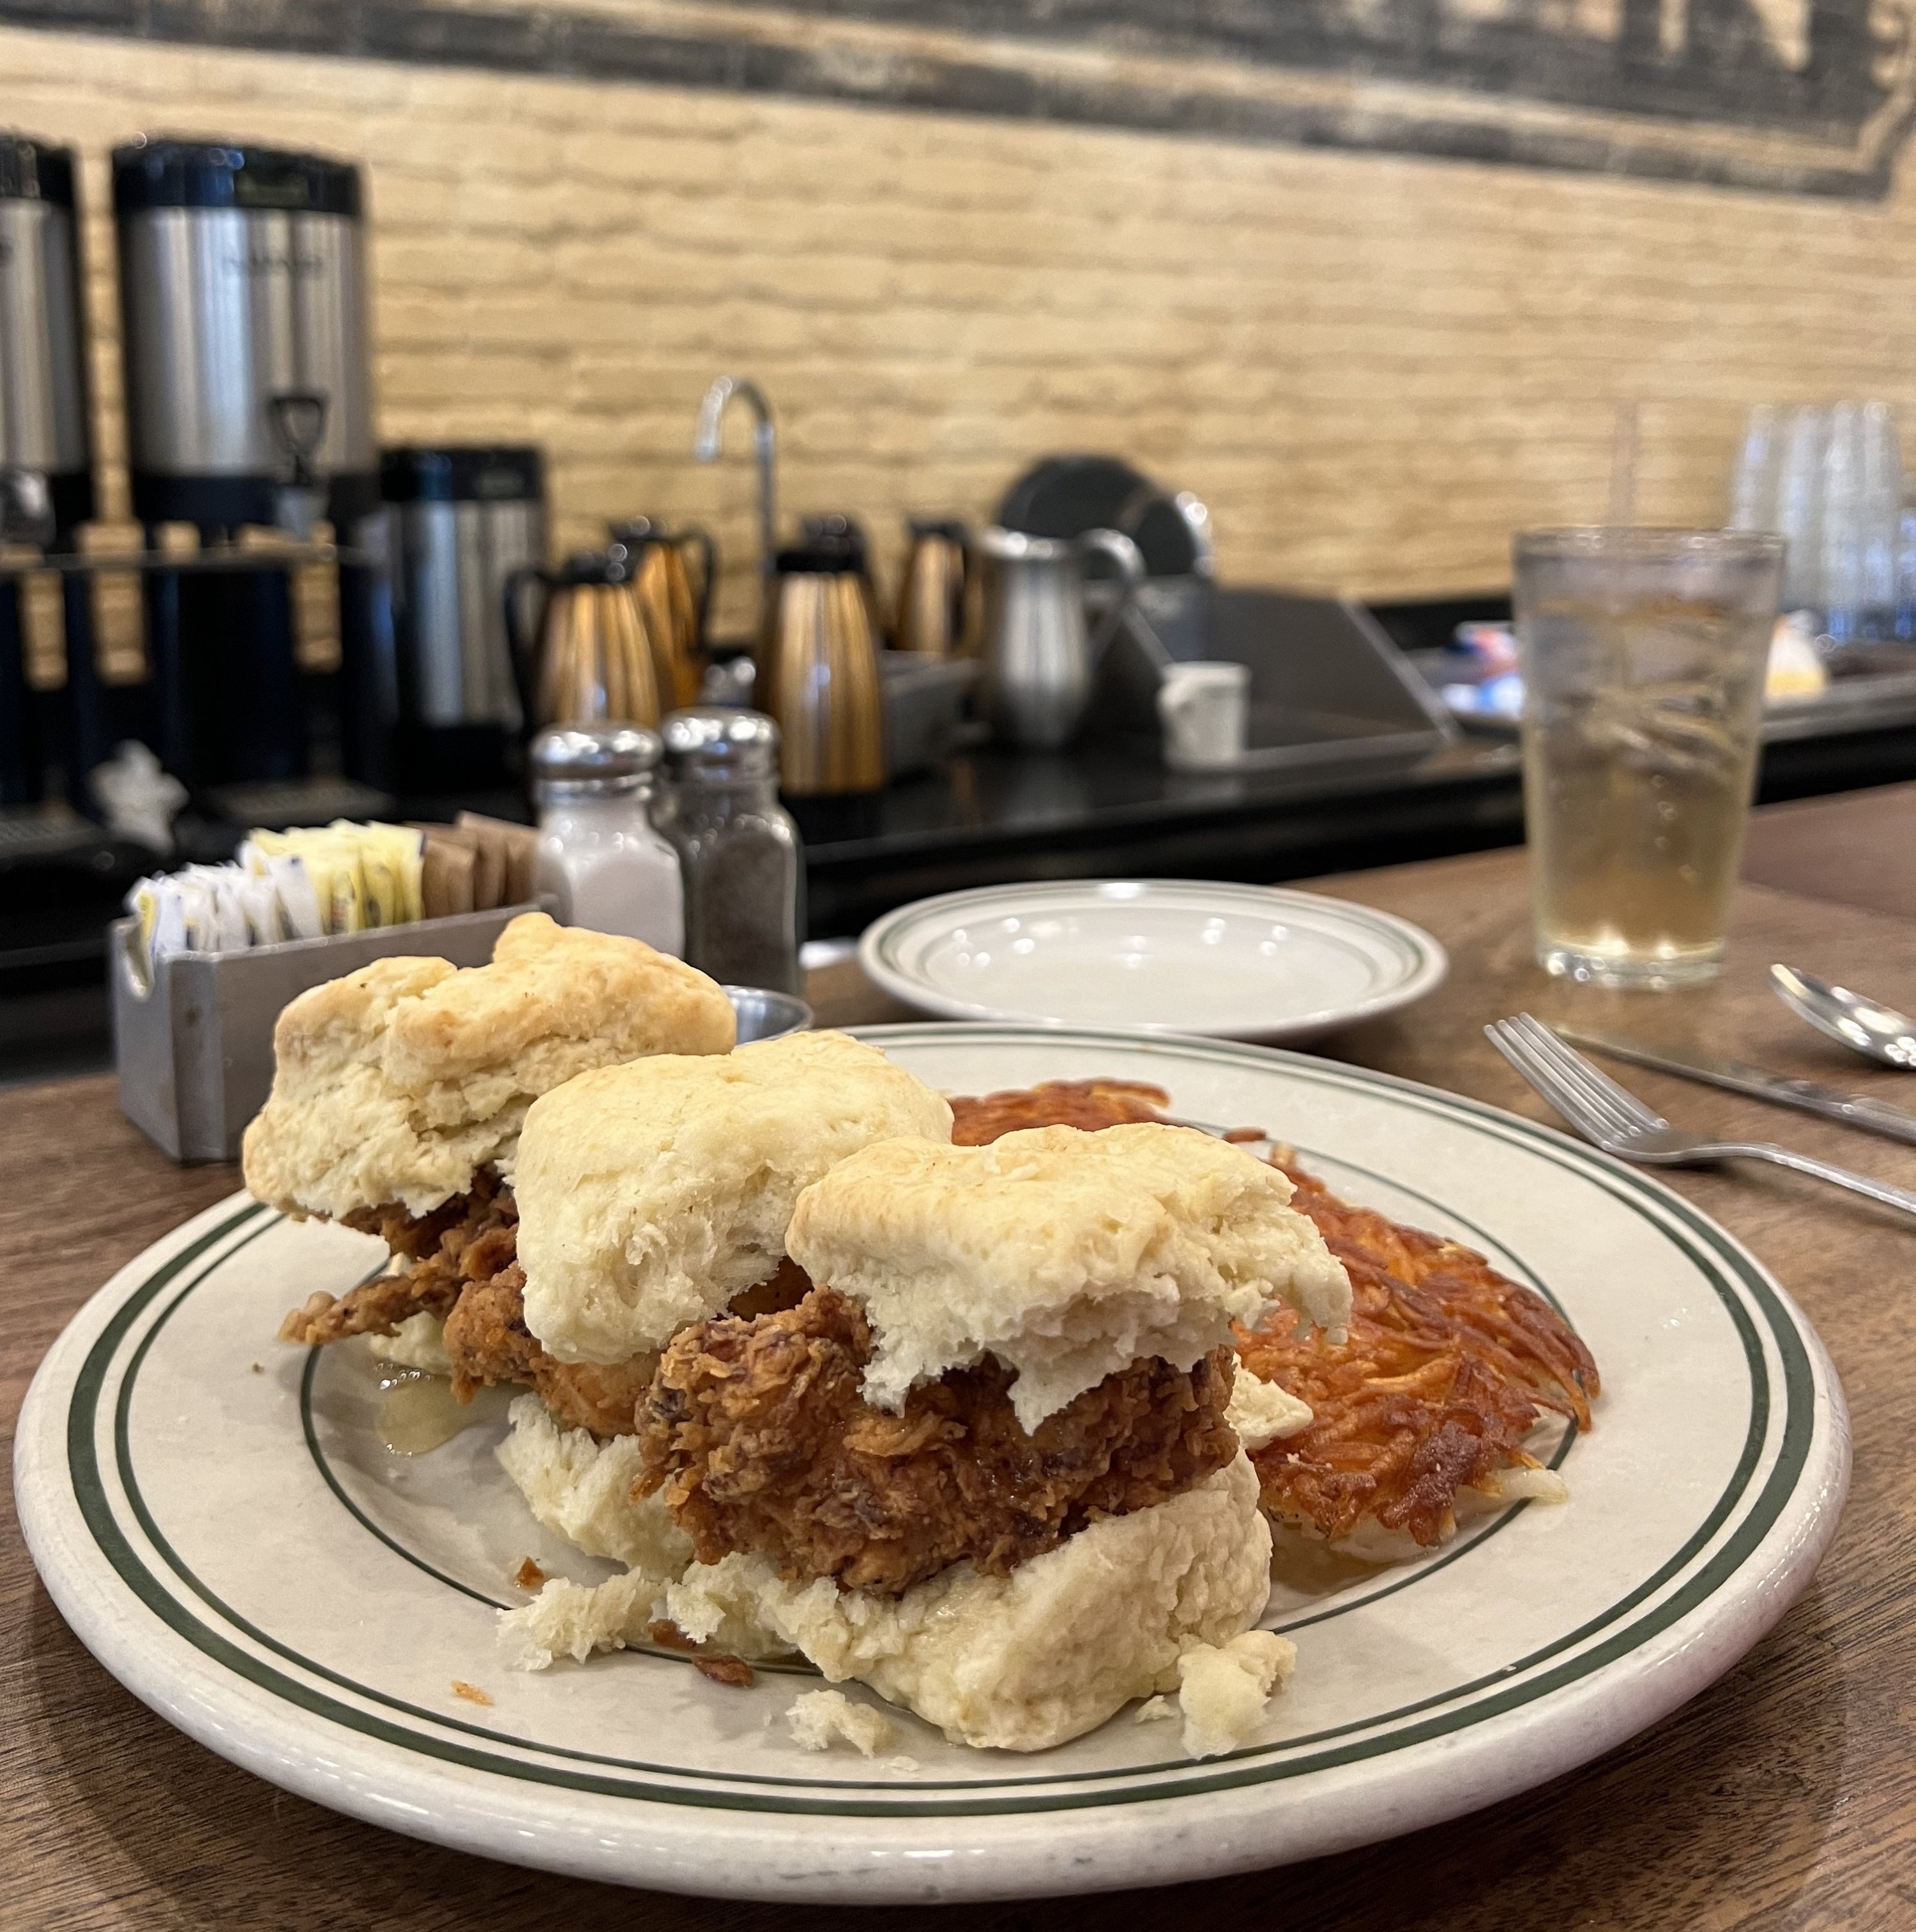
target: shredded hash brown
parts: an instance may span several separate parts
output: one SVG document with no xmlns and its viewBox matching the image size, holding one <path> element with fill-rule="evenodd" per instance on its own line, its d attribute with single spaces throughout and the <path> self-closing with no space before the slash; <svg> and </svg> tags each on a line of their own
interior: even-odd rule
<svg viewBox="0 0 1916 1932">
<path fill-rule="evenodd" d="M 1601 1379 L 1588 1349 L 1552 1306 L 1534 1292 L 1502 1276 L 1474 1250 L 1342 1201 L 1275 1143 L 1273 1160 L 1294 1183 L 1294 1206 L 1312 1218 L 1351 1280 L 1354 1314 L 1345 1340 L 1300 1334 L 1296 1314 L 1282 1307 L 1258 1331 L 1237 1331 L 1237 1352 L 1245 1368 L 1306 1401 L 1314 1413 L 1310 1425 L 1254 1454 L 1266 1508 L 1274 1518 L 1338 1540 L 1369 1521 L 1431 1547 L 1452 1532 L 1460 1492 L 1489 1487 L 1500 1468 L 1536 1466 L 1523 1442 L 1546 1412 L 1588 1428 Z M 982 1145 L 1018 1128 L 1065 1124 L 1087 1130 L 1164 1118 L 1169 1095 L 1141 1082 L 1060 1082 L 953 1101 L 955 1142 Z M 1264 1130 L 1245 1127 L 1226 1136 L 1238 1142 L 1267 1141 Z"/>
</svg>

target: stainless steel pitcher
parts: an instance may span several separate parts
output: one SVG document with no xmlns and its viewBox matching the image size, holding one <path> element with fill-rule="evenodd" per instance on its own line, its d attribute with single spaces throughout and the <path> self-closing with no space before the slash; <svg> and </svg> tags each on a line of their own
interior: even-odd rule
<svg viewBox="0 0 1916 1932">
<path fill-rule="evenodd" d="M 1072 538 L 1047 538 L 994 527 L 985 532 L 980 544 L 989 568 L 985 648 L 986 703 L 998 735 L 1026 749 L 1052 749 L 1065 744 L 1075 732 L 1090 700 L 1096 667 L 1146 574 L 1143 558 L 1129 538 L 1109 529 L 1093 529 Z M 1093 630 L 1087 618 L 1084 563 L 1094 550 L 1111 556 L 1122 573 L 1120 594 Z"/>
</svg>

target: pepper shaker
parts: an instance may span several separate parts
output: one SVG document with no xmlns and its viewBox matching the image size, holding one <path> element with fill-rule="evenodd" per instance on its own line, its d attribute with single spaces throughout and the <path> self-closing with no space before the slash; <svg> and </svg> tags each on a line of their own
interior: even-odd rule
<svg viewBox="0 0 1916 1932">
<path fill-rule="evenodd" d="M 655 820 L 678 854 L 684 884 L 686 960 L 721 982 L 797 993 L 802 990 L 798 950 L 804 929 L 802 851 L 796 826 L 778 800 L 779 728 L 763 713 L 731 707 L 702 706 L 674 712 L 662 724 L 667 777 Z"/>
<path fill-rule="evenodd" d="M 577 725 L 542 730 L 531 748 L 534 797 L 538 809 L 538 887 L 557 898 L 561 922 L 639 939 L 663 952 L 680 956 L 684 950 L 683 895 L 678 855 L 651 823 L 647 810 L 661 751 L 659 737 L 651 730 L 631 725 Z"/>
</svg>

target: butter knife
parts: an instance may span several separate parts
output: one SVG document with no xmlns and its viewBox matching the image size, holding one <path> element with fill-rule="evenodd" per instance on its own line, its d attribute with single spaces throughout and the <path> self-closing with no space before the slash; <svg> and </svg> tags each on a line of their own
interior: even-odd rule
<svg viewBox="0 0 1916 1932">
<path fill-rule="evenodd" d="M 1553 1024 L 1552 1030 L 1567 1041 L 1622 1060 L 1751 1096 L 1911 1144 L 1916 1144 L 1916 1113 L 1867 1096 L 1854 1095 L 1810 1081 L 1782 1076 L 1740 1060 L 1658 1047 L 1565 1024 Z"/>
</svg>

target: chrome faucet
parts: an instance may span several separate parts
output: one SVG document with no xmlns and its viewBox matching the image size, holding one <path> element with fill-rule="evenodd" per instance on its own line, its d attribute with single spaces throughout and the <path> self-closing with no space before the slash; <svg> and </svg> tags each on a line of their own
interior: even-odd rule
<svg viewBox="0 0 1916 1932">
<path fill-rule="evenodd" d="M 755 416 L 754 439 L 759 478 L 759 518 L 762 574 L 769 579 L 775 572 L 777 544 L 776 476 L 776 431 L 770 405 L 758 385 L 748 377 L 725 375 L 716 379 L 709 388 L 700 406 L 694 449 L 694 458 L 703 464 L 715 461 L 721 454 L 722 421 L 727 405 L 736 396 L 748 404 Z"/>
</svg>

